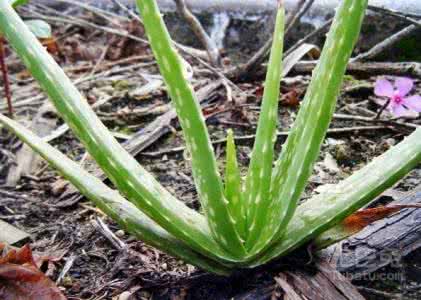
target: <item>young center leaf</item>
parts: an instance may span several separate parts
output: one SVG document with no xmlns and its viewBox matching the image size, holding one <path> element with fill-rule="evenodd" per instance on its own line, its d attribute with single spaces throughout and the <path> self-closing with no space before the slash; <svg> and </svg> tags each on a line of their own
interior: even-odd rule
<svg viewBox="0 0 421 300">
<path fill-rule="evenodd" d="M 241 175 L 237 160 L 237 155 L 233 132 L 232 130 L 228 130 L 227 138 L 226 153 L 226 160 L 225 183 L 225 196 L 229 203 L 229 210 L 232 216 L 235 221 L 236 227 L 238 231 L 242 238 L 245 238 L 246 234 L 246 225 L 244 222 L 245 218 L 243 209 L 246 207 L 243 204 L 244 198 L 242 188 L 242 182 Z"/>
<path fill-rule="evenodd" d="M 137 0 L 137 4 L 154 54 L 174 105 L 183 131 L 187 147 L 191 155 L 193 175 L 203 209 L 206 215 L 215 240 L 227 251 L 236 257 L 241 258 L 246 254 L 243 242 L 235 226 L 235 221 L 231 215 L 228 206 L 229 202 L 225 199 L 222 181 L 218 172 L 215 157 L 201 109 L 194 92 L 186 77 L 186 71 L 181 58 L 175 49 L 158 7 L 156 0 L 143 1 Z"/>
<path fill-rule="evenodd" d="M 256 241 L 262 239 L 261 232 L 268 222 L 267 215 L 267 211 L 271 202 L 270 190 L 274 155 L 274 144 L 276 140 L 276 136 L 280 87 L 280 83 L 282 71 L 285 18 L 285 12 L 283 1 L 278 1 L 278 7 L 272 48 L 266 78 L 262 106 L 254 145 L 250 164 L 246 180 L 246 188 L 245 190 L 246 200 L 243 205 L 248 206 L 244 209 L 246 212 L 247 240 L 246 247 L 249 251 L 255 245 Z"/>
<path fill-rule="evenodd" d="M 309 86 L 296 120 L 275 166 L 272 179 L 271 200 L 266 219 L 271 220 L 270 224 L 264 228 L 259 240 L 253 245 L 253 249 L 257 252 L 274 242 L 282 238 L 288 223 L 294 214 L 299 199 L 307 183 L 313 169 L 313 165 L 318 157 L 321 146 L 336 106 L 336 102 L 345 72 L 347 64 L 359 35 L 367 4 L 367 0 L 343 0 L 337 10 L 336 15 L 324 46 L 321 57 L 313 73 L 313 77 Z"/>
</svg>

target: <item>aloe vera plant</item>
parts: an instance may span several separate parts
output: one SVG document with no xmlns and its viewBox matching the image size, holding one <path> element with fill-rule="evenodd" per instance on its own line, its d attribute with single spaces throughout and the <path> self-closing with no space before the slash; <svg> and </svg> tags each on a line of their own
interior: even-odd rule
<svg viewBox="0 0 421 300">
<path fill-rule="evenodd" d="M 190 155 L 194 179 L 204 214 L 191 210 L 168 192 L 117 143 L 61 69 L 38 42 L 16 13 L 8 1 L 0 1 L 0 31 L 15 49 L 29 70 L 48 95 L 62 117 L 68 124 L 119 191 L 110 189 L 75 163 L 14 121 L 0 114 L 0 121 L 56 168 L 88 198 L 129 232 L 155 247 L 208 271 L 220 274 L 228 274 L 236 268 L 255 267 L 286 255 L 301 245 L 315 239 L 399 180 L 421 161 L 421 129 L 416 130 L 402 142 L 330 190 L 299 205 L 299 199 L 312 170 L 333 114 L 346 66 L 358 37 L 368 0 L 344 0 L 338 9 L 319 62 L 294 126 L 274 166 L 278 102 L 282 69 L 283 39 L 285 13 L 283 3 L 279 0 L 272 50 L 269 62 L 261 113 L 249 169 L 243 182 L 236 156 L 236 150 L 232 132 L 228 132 L 225 177 L 220 174 L 202 113 L 194 92 L 186 77 L 185 65 L 173 45 L 155 0 L 136 0 L 153 51 L 179 119 Z"/>
</svg>

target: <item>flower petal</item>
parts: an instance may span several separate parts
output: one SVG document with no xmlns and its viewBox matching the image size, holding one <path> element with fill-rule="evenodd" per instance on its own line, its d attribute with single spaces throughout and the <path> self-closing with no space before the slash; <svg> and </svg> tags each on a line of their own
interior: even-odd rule
<svg viewBox="0 0 421 300">
<path fill-rule="evenodd" d="M 396 89 L 397 87 L 398 95 L 402 97 L 403 97 L 407 95 L 413 88 L 414 86 L 414 82 L 412 79 L 404 77 L 400 77 L 396 79 L 395 84 Z"/>
<path fill-rule="evenodd" d="M 421 96 L 417 95 L 413 96 L 412 96 L 405 98 L 404 97 L 404 102 L 403 102 L 405 106 L 417 112 L 421 112 Z"/>
<path fill-rule="evenodd" d="M 402 105 L 392 105 L 394 106 L 389 106 L 389 109 L 392 114 L 396 117 L 400 117 L 413 115 L 411 113 L 411 112 Z"/>
<path fill-rule="evenodd" d="M 379 96 L 392 98 L 394 95 L 394 89 L 391 83 L 391 82 L 386 79 L 382 78 L 378 79 L 377 79 L 375 86 L 375 90 L 374 91 L 375 95 Z"/>
<path fill-rule="evenodd" d="M 397 105 L 395 106 L 390 106 L 389 109 L 392 114 L 396 117 L 398 118 L 401 117 L 408 115 L 409 111 L 404 107 L 401 105 Z"/>
</svg>

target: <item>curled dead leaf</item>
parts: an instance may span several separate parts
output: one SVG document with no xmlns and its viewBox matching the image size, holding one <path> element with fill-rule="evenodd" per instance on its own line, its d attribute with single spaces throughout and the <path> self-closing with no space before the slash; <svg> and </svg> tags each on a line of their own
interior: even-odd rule
<svg viewBox="0 0 421 300">
<path fill-rule="evenodd" d="M 370 208 L 358 211 L 344 219 L 341 223 L 328 230 L 319 236 L 314 240 L 314 244 L 317 249 L 321 249 L 340 241 L 341 241 L 359 232 L 372 223 L 390 216 L 398 212 L 403 209 L 412 208 L 421 208 L 421 204 L 411 204 L 407 205 L 399 205 L 383 206 L 374 208 Z"/>
<path fill-rule="evenodd" d="M 19 249 L 7 249 L 6 245 L 0 242 L 0 252 L 4 253 L 0 257 L 0 299 L 5 300 L 65 300 L 66 298 L 52 280 L 51 280 L 43 273 L 37 267 L 29 245 L 26 245 Z"/>
<path fill-rule="evenodd" d="M 351 234 L 355 234 L 374 222 L 383 219 L 392 215 L 398 212 L 403 209 L 410 208 L 421 208 L 421 205 L 414 204 L 412 205 L 404 205 L 382 206 L 374 208 L 370 208 L 359 211 L 349 216 L 342 222 L 342 226 L 345 231 Z"/>
<path fill-rule="evenodd" d="M 47 50 L 50 54 L 55 55 L 61 54 L 60 53 L 60 49 L 58 44 L 55 38 L 51 37 L 49 38 L 40 38 L 40 40 L 42 44 Z"/>
</svg>

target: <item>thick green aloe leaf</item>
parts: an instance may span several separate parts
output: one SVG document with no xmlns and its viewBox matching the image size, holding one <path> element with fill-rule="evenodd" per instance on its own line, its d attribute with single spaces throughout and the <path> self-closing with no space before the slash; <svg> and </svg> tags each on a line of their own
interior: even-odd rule
<svg viewBox="0 0 421 300">
<path fill-rule="evenodd" d="M 340 223 L 336 225 L 315 238 L 312 242 L 312 249 L 318 250 L 320 249 L 324 249 L 334 244 L 344 240 L 353 235 L 353 232 L 350 232 Z"/>
<path fill-rule="evenodd" d="M 186 77 L 185 67 L 181 58 L 175 49 L 158 7 L 156 0 L 137 0 L 137 5 L 142 16 L 144 25 L 153 51 L 177 113 L 184 135 L 187 147 L 191 155 L 193 175 L 204 212 L 205 212 L 215 240 L 227 251 L 239 258 L 245 257 L 245 250 L 241 239 L 235 227 L 235 221 L 230 214 L 228 206 L 229 202 L 225 199 L 222 181 L 218 172 L 216 161 L 202 112 L 193 90 Z"/>
<path fill-rule="evenodd" d="M 282 237 L 288 223 L 291 219 L 296 209 L 298 201 L 306 185 L 318 155 L 333 114 L 347 64 L 359 35 L 367 4 L 367 0 L 343 0 L 338 9 L 318 64 L 313 73 L 313 77 L 294 125 L 274 169 L 271 194 L 272 202 L 269 207 L 266 219 L 271 221 L 261 235 L 260 239 L 254 246 L 253 252 L 258 252 L 268 245 L 268 241 L 274 242 Z"/>
<path fill-rule="evenodd" d="M 0 1 L 0 31 L 14 48 L 36 80 L 47 94 L 64 120 L 83 143 L 91 155 L 123 195 L 152 219 L 171 234 L 199 252 L 224 261 L 230 261 L 235 260 L 214 241 L 205 217 L 189 208 L 183 203 L 175 198 L 165 189 L 116 141 L 93 111 L 85 99 L 20 18 L 13 9 L 8 2 Z"/>
<path fill-rule="evenodd" d="M 81 168 L 79 164 L 75 163 L 59 151 L 16 122 L 0 114 L 0 123 L 4 124 L 8 129 L 12 131 L 23 141 L 44 158 L 66 178 L 77 187 L 80 192 L 94 203 L 104 212 L 118 223 L 120 226 L 146 243 L 172 255 L 180 258 L 187 262 L 214 273 L 225 275 L 229 274 L 229 269 L 195 252 L 164 230 L 138 209 L 131 203 L 123 198 L 117 191 L 113 190 L 107 186 L 100 180 Z"/>
<path fill-rule="evenodd" d="M 244 223 L 240 223 L 245 220 L 244 216 L 245 212 L 240 210 L 245 207 L 242 204 L 244 200 L 243 198 L 242 185 L 241 175 L 237 160 L 237 155 L 233 132 L 232 130 L 228 130 L 226 152 L 226 159 L 225 182 L 225 196 L 229 203 L 229 210 L 232 216 L 236 223 L 236 227 L 241 236 L 244 238 L 246 234 L 245 232 L 246 228 Z"/>
<path fill-rule="evenodd" d="M 42 20 L 26 20 L 25 23 L 34 35 L 38 38 L 44 39 L 51 38 L 52 36 L 52 30 L 50 25 L 44 21 Z"/>
<path fill-rule="evenodd" d="M 303 244 L 310 241 L 337 224 L 343 220 L 348 216 L 362 207 L 384 191 L 392 186 L 416 166 L 421 163 L 421 129 L 418 129 L 402 142 L 375 159 L 362 169 L 333 187 L 328 191 L 319 195 L 315 196 L 299 206 L 290 223 L 289 223 L 283 239 L 280 240 L 269 248 L 264 255 L 260 257 L 251 265 L 254 266 L 260 265 L 278 257 L 286 255 Z"/>
<path fill-rule="evenodd" d="M 246 188 L 245 190 L 246 200 L 243 205 L 247 205 L 246 212 L 246 221 L 248 235 L 245 248 L 250 249 L 255 245 L 256 241 L 262 239 L 261 233 L 267 222 L 267 211 L 268 207 L 271 202 L 270 190 L 274 153 L 274 144 L 276 140 L 276 135 L 281 74 L 282 74 L 284 34 L 285 20 L 285 10 L 281 0 L 279 4 L 277 15 L 273 43 L 267 71 L 261 113 L 259 120 L 255 142 L 253 150 L 249 169 L 246 180 Z"/>
</svg>

